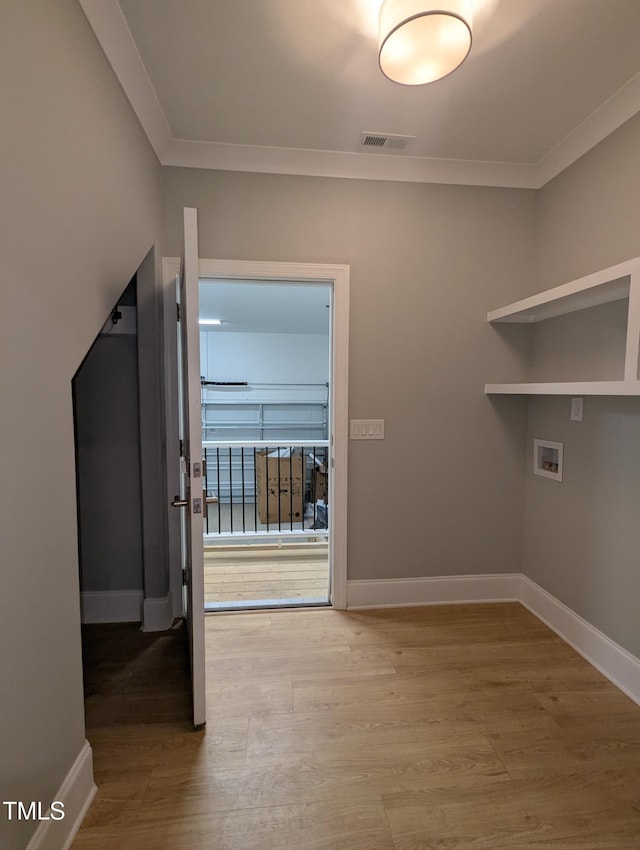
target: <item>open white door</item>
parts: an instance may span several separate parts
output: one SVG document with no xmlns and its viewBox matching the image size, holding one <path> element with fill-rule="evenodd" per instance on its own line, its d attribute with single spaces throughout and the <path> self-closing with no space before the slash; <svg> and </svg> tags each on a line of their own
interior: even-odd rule
<svg viewBox="0 0 640 850">
<path fill-rule="evenodd" d="M 206 724 L 204 601 L 203 512 L 204 508 L 201 418 L 201 393 L 199 335 L 197 209 L 184 208 L 184 243 L 178 290 L 178 384 L 180 415 L 181 475 L 181 493 L 172 504 L 181 508 L 183 575 L 185 588 L 184 609 L 188 627 L 193 697 L 193 722 L 196 729 Z"/>
</svg>

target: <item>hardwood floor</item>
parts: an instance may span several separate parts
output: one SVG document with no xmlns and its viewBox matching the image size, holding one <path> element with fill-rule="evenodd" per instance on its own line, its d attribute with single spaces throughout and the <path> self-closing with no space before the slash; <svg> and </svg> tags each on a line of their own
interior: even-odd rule
<svg viewBox="0 0 640 850">
<path fill-rule="evenodd" d="M 173 629 L 160 633 L 143 633 L 138 624 L 86 625 L 82 626 L 83 669 L 85 704 L 85 719 L 87 730 L 111 729 L 113 735 L 114 728 L 164 722 L 169 723 L 188 721 L 191 711 L 188 645 L 184 625 L 181 621 L 176 621 Z"/>
<path fill-rule="evenodd" d="M 289 544 L 282 545 L 212 546 L 204 548 L 205 594 L 205 603 L 214 606 L 227 606 L 236 603 L 246 606 L 269 603 L 278 604 L 302 602 L 306 600 L 327 601 L 329 590 L 328 548 L 326 542 Z"/>
<path fill-rule="evenodd" d="M 183 630 L 179 628 L 144 647 L 145 634 L 126 662 L 127 637 L 120 639 L 121 661 L 98 657 L 87 701 L 87 735 L 93 746 L 98 794 L 74 843 L 73 850 L 417 850 L 421 848 L 479 850 L 637 850 L 640 845 L 640 709 L 518 603 L 347 612 L 322 609 L 213 615 L 207 618 L 208 725 L 202 733 L 190 731 L 182 688 L 185 682 Z M 164 640 L 162 652 L 150 648 Z"/>
</svg>

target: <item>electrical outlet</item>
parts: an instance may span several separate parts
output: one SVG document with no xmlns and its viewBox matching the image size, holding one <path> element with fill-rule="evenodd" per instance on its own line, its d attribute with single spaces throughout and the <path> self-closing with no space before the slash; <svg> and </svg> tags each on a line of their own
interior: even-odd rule
<svg viewBox="0 0 640 850">
<path fill-rule="evenodd" d="M 583 407 L 584 399 L 576 397 L 571 399 L 571 404 L 570 421 L 583 421 Z"/>
</svg>

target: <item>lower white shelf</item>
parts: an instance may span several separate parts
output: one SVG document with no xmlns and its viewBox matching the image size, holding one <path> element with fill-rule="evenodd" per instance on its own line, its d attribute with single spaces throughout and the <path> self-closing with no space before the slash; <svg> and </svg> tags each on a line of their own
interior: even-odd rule
<svg viewBox="0 0 640 850">
<path fill-rule="evenodd" d="M 485 384 L 485 394 L 547 395 L 592 395 L 615 396 L 640 396 L 640 381 L 600 381 L 590 382 L 558 382 Z"/>
</svg>

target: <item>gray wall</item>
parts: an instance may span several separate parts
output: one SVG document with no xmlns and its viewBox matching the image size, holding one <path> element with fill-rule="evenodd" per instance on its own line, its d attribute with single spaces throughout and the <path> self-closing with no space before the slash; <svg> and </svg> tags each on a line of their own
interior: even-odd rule
<svg viewBox="0 0 640 850">
<path fill-rule="evenodd" d="M 640 524 L 638 518 L 640 483 L 640 399 L 586 397 L 583 423 L 569 422 L 569 398 L 531 398 L 526 459 L 526 501 L 523 555 L 524 573 L 633 654 L 640 655 L 640 621 L 637 610 L 640 588 Z M 629 122 L 540 191 L 538 203 L 537 248 L 537 291 L 640 255 L 638 200 L 640 196 L 640 115 Z M 564 377 L 568 376 L 570 356 L 577 358 L 576 370 L 582 370 L 579 340 L 587 333 L 601 350 L 602 377 L 622 377 L 613 374 L 610 364 L 621 319 L 618 305 L 611 305 L 603 312 L 604 325 L 594 325 L 591 315 L 572 317 L 569 337 L 562 334 L 567 327 L 560 322 L 554 340 L 552 328 L 545 331 L 545 343 L 565 349 Z M 535 437 L 565 442 L 564 482 L 559 483 L 532 475 L 532 442 Z"/>
<path fill-rule="evenodd" d="M 109 320 L 83 362 L 74 380 L 76 421 L 78 495 L 80 528 L 81 591 L 101 592 L 119 590 L 144 591 L 145 598 L 165 597 L 169 588 L 167 541 L 163 392 L 163 339 L 156 282 L 161 275 L 156 273 L 156 251 L 151 251 L 137 271 L 135 290 L 130 296 L 131 285 L 118 304 L 134 308 L 133 322 L 114 327 Z M 84 622 L 91 622 L 90 610 Z"/>
<path fill-rule="evenodd" d="M 348 263 L 351 268 L 350 380 L 350 418 L 385 418 L 385 442 L 352 442 L 349 449 L 348 578 L 371 579 L 519 571 L 522 527 L 522 466 L 527 404 L 521 399 L 488 400 L 483 391 L 486 380 L 523 376 L 524 349 L 486 325 L 486 311 L 532 290 L 535 193 L 526 191 L 357 181 L 164 168 L 167 253 L 179 256 L 182 206 L 196 206 L 199 211 L 200 256 L 210 258 Z"/>
<path fill-rule="evenodd" d="M 5 0 L 0 6 L 0 30 L 5 36 L 0 54 L 0 101 L 5 131 L 0 149 L 0 254 L 2 261 L 0 324 L 2 499 L 0 510 L 2 569 L 0 664 L 2 675 L 0 786 L 4 800 L 51 800 L 76 759 L 84 740 L 71 379 L 118 297 L 161 232 L 161 191 L 159 166 L 76 0 Z M 0 818 L 0 846 L 9 850 L 25 847 L 36 825 L 31 822 L 9 823 Z"/>
<path fill-rule="evenodd" d="M 162 280 L 162 254 L 157 243 L 144 260 L 137 272 L 136 279 L 137 309 L 137 342 L 140 454 L 142 493 L 142 506 L 143 580 L 145 599 L 166 597 L 169 589 L 168 514 L 169 508 L 166 489 L 166 462 L 163 316 L 162 311 L 162 295 L 158 291 L 158 282 Z"/>
<path fill-rule="evenodd" d="M 518 570 L 521 562 L 523 471 L 531 465 L 524 445 L 526 402 L 513 398 L 488 400 L 481 391 L 486 380 L 516 380 L 524 375 L 526 349 L 508 329 L 493 330 L 484 323 L 487 309 L 640 253 L 637 207 L 640 185 L 640 119 L 635 119 L 540 192 L 399 184 L 165 169 L 166 255 L 179 254 L 179 218 L 183 204 L 200 208 L 201 255 L 220 258 L 344 262 L 352 266 L 350 416 L 386 418 L 386 441 L 350 445 L 349 576 L 363 578 Z M 3 674 L 0 777 L 3 799 L 52 800 L 84 741 L 71 379 L 117 298 L 163 230 L 161 170 L 75 0 L 6 0 L 0 6 L 0 31 L 9 34 L 0 53 L 0 104 L 7 128 L 0 151 L 0 255 L 2 259 L 0 354 L 3 405 L 0 419 L 3 481 L 0 514 L 2 565 L 0 668 Z M 558 485 L 527 475 L 524 558 L 526 572 L 633 652 L 640 652 L 633 601 L 638 598 L 639 525 L 631 519 L 638 488 L 639 401 L 587 399 L 584 424 L 570 426 L 564 399 L 536 399 L 531 402 L 530 432 L 566 441 L 566 483 Z M 0 845 L 8 850 L 24 849 L 36 824 L 0 822 Z M 145 292 L 156 325 L 152 272 Z M 157 398 L 143 404 L 147 420 L 158 414 Z"/>
<path fill-rule="evenodd" d="M 81 591 L 143 590 L 143 577 L 138 378 L 137 335 L 113 334 L 99 336 L 75 378 L 75 396 L 80 543 Z"/>
</svg>

